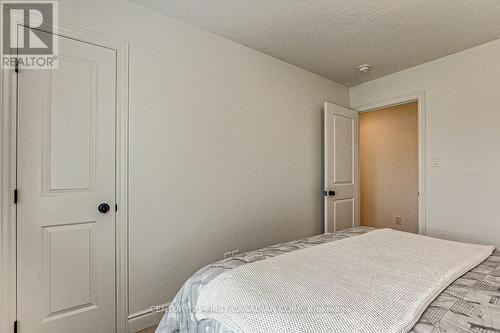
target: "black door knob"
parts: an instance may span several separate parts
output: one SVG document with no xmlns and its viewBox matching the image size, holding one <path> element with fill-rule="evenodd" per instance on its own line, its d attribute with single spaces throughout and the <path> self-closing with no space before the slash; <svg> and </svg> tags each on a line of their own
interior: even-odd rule
<svg viewBox="0 0 500 333">
<path fill-rule="evenodd" d="M 106 213 L 110 210 L 110 208 L 109 204 L 105 203 L 101 203 L 98 207 L 98 211 L 101 213 L 105 214 Z"/>
<path fill-rule="evenodd" d="M 328 194 L 330 196 L 335 196 L 336 192 L 335 194 L 335 191 L 329 191 Z"/>
</svg>

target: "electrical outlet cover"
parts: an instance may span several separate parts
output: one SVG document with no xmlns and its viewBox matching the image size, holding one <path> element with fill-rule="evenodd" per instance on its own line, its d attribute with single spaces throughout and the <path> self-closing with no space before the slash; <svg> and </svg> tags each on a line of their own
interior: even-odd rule
<svg viewBox="0 0 500 333">
<path fill-rule="evenodd" d="M 400 216 L 396 216 L 395 221 L 396 225 L 397 225 L 401 226 L 402 224 L 402 218 Z"/>
</svg>

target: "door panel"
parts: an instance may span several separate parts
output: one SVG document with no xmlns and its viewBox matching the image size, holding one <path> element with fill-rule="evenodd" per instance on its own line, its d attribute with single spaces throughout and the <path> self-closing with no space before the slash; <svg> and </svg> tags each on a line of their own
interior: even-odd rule
<svg viewBox="0 0 500 333">
<path fill-rule="evenodd" d="M 333 166 L 333 176 L 335 184 L 351 184 L 353 181 L 353 162 L 352 158 L 344 158 L 353 156 L 353 141 L 349 139 L 353 137 L 353 120 L 334 113 L 333 118 L 333 124 L 334 138 L 333 143 L 334 147 L 333 151 L 334 153 L 333 157 L 334 161 Z"/>
<path fill-rule="evenodd" d="M 334 206 L 333 212 L 334 224 L 337 231 L 353 227 L 354 221 L 354 199 L 344 199 L 342 200 L 337 200 L 333 201 L 333 208 Z"/>
<path fill-rule="evenodd" d="M 52 70 L 20 70 L 18 77 L 18 181 L 19 201 L 17 207 L 18 309 L 19 333 L 37 332 L 108 333 L 115 331 L 115 213 L 113 209 L 105 214 L 99 213 L 96 207 L 104 201 L 113 207 L 115 203 L 115 127 L 116 63 L 114 51 L 72 39 L 59 37 L 59 68 Z"/>
<path fill-rule="evenodd" d="M 358 113 L 343 107 L 328 103 L 325 103 L 324 116 L 324 185 L 325 197 L 324 201 L 325 213 L 325 232 L 333 232 L 359 225 L 358 174 Z"/>
<path fill-rule="evenodd" d="M 48 190 L 55 191 L 68 190 L 72 191 L 85 190 L 93 190 L 94 174 L 95 145 L 96 107 L 97 85 L 96 79 L 97 73 L 97 64 L 89 60 L 66 56 L 59 56 L 60 70 L 53 71 L 49 77 L 50 97 L 50 106 L 47 110 L 45 128 L 46 134 L 45 151 L 47 172 L 46 176 L 50 182 Z M 58 99 L 58 94 L 66 97 Z M 69 86 L 67 82 L 73 82 Z M 78 77 L 77 81 L 72 79 Z"/>
<path fill-rule="evenodd" d="M 45 274 L 50 276 L 50 284 L 47 299 L 49 299 L 47 321 L 57 316 L 66 316 L 77 310 L 81 311 L 86 308 L 96 306 L 95 245 L 95 222 L 79 224 L 70 224 L 62 226 L 43 227 L 43 262 Z M 71 284 L 66 282 L 71 280 Z"/>
</svg>

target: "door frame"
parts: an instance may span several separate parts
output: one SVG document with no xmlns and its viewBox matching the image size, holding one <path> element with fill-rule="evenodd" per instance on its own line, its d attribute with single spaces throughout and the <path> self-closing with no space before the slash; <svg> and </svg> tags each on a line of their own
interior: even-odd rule
<svg viewBox="0 0 500 333">
<path fill-rule="evenodd" d="M 426 128 L 426 90 L 420 91 L 401 96 L 388 99 L 382 101 L 369 104 L 355 109 L 359 113 L 374 111 L 386 108 L 414 102 L 418 102 L 418 232 L 422 235 L 427 235 L 427 201 L 426 160 L 427 143 Z M 358 180 L 359 178 L 359 167 L 358 169 Z M 358 182 L 358 189 L 360 185 L 360 182 Z"/>
<path fill-rule="evenodd" d="M 128 332 L 128 227 L 129 223 L 128 198 L 128 187 L 129 179 L 128 172 L 129 136 L 128 132 L 129 112 L 129 45 L 126 41 L 86 30 L 57 21 L 59 31 L 58 35 L 106 48 L 116 51 L 116 107 L 115 168 L 116 186 L 115 193 L 118 209 L 116 213 L 115 246 L 116 259 L 115 270 L 116 306 L 115 310 L 116 332 L 123 333 Z M 16 236 L 16 206 L 13 199 L 13 194 L 17 181 L 16 176 L 17 166 L 16 162 L 17 136 L 17 73 L 12 69 L 0 69 L 0 108 L 2 112 L 0 120 L 0 237 L 0 333 L 12 333 L 14 323 L 17 319 L 16 308 L 17 271 Z M 38 30 L 46 30 L 43 25 Z"/>
</svg>

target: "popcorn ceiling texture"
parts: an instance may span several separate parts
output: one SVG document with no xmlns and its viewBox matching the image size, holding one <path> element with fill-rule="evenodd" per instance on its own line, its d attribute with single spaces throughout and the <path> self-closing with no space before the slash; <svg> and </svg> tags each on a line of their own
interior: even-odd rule
<svg viewBox="0 0 500 333">
<path fill-rule="evenodd" d="M 500 0 L 471 1 L 467 0 L 386 0 L 382 1 L 364 0 L 316 0 L 312 1 L 286 0 L 189 0 L 132 0 L 137 3 L 208 31 L 288 62 L 348 86 L 351 86 L 500 38 Z M 369 74 L 357 73 L 357 65 L 368 63 L 374 67 Z"/>
</svg>

